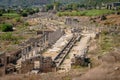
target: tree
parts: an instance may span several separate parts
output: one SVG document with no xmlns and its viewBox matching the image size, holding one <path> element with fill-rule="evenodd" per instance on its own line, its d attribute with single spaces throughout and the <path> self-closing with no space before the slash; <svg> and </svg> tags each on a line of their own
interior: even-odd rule
<svg viewBox="0 0 120 80">
<path fill-rule="evenodd" d="M 6 12 L 5 9 L 0 9 L 0 13 L 5 13 Z"/>
<path fill-rule="evenodd" d="M 53 5 L 52 4 L 48 4 L 47 6 L 46 4 L 46 8 L 47 12 L 48 10 L 52 10 L 53 9 Z"/>
<path fill-rule="evenodd" d="M 66 6 L 66 10 L 72 10 L 72 6 L 73 5 L 69 4 Z"/>
<path fill-rule="evenodd" d="M 37 14 L 39 12 L 39 8 L 36 8 L 35 11 Z"/>
<path fill-rule="evenodd" d="M 4 24 L 1 26 L 1 30 L 4 32 L 14 31 L 13 30 L 13 26 L 10 24 Z"/>
<path fill-rule="evenodd" d="M 53 6 L 54 4 L 54 9 L 57 10 L 60 8 L 58 7 L 62 4 L 59 2 L 54 2 Z"/>
<path fill-rule="evenodd" d="M 78 8 L 78 4 L 74 3 L 72 5 L 72 9 L 75 10 L 79 9 Z"/>
</svg>

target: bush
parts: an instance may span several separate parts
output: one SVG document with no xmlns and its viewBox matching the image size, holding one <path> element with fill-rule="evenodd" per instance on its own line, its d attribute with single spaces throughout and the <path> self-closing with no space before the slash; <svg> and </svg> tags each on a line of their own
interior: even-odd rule
<svg viewBox="0 0 120 80">
<path fill-rule="evenodd" d="M 120 11 L 119 11 L 115 13 L 118 15 L 120 15 Z"/>
<path fill-rule="evenodd" d="M 29 23 L 27 22 L 24 23 L 25 26 L 29 26 Z"/>
<path fill-rule="evenodd" d="M 105 15 L 102 15 L 101 18 L 101 20 L 106 20 L 107 19 Z"/>
<path fill-rule="evenodd" d="M 35 12 L 36 11 L 33 10 L 29 11 L 29 15 L 33 15 Z"/>
<path fill-rule="evenodd" d="M 24 17 L 27 17 L 29 15 L 25 12 L 24 12 L 20 14 Z"/>
<path fill-rule="evenodd" d="M 13 31 L 13 26 L 10 24 L 2 24 L 1 26 L 1 30 L 4 32 Z"/>
<path fill-rule="evenodd" d="M 15 20 L 16 22 L 20 22 L 21 20 L 21 18 L 20 17 L 16 17 Z"/>
<path fill-rule="evenodd" d="M 0 13 L 0 16 L 2 16 L 2 13 Z"/>
</svg>

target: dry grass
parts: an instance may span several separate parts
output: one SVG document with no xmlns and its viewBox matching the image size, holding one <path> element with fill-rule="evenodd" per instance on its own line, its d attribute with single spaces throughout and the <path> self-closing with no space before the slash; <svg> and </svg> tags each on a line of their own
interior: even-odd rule
<svg viewBox="0 0 120 80">
<path fill-rule="evenodd" d="M 120 25 L 120 15 L 119 15 L 112 14 L 107 16 L 106 15 L 107 19 L 103 21 L 99 21 L 101 20 L 98 18 L 96 20 L 99 24 L 110 25 Z"/>
<path fill-rule="evenodd" d="M 112 53 L 104 55 L 102 58 L 102 64 L 99 66 L 90 70 L 85 74 L 75 80 L 119 80 L 120 78 L 119 73 L 120 75 L 120 62 L 119 64 L 120 60 L 120 53 L 118 52 L 112 52 Z"/>
</svg>

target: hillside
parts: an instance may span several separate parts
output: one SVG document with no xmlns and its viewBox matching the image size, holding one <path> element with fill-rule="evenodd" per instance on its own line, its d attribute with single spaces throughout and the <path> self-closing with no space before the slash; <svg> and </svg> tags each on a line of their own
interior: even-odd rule
<svg viewBox="0 0 120 80">
<path fill-rule="evenodd" d="M 51 0 L 0 0 L 0 5 L 5 6 L 19 6 L 17 5 L 22 6 L 36 5 L 41 5 L 46 4 L 51 2 Z"/>
<path fill-rule="evenodd" d="M 6 0 L 0 0 L 0 6 L 25 6 L 38 5 L 42 5 L 50 3 L 52 3 L 54 0 Z M 105 3 L 112 2 L 120 1 L 118 0 L 55 0 L 56 1 L 60 2 L 61 3 L 66 3 L 64 4 L 68 3 L 66 4 L 70 3 L 74 3 L 85 4 L 89 4 L 93 5 L 103 3 L 101 2 Z"/>
</svg>

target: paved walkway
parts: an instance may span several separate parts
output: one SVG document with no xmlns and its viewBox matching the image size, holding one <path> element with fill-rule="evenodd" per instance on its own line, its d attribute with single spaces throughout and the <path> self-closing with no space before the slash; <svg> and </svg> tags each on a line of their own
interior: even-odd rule
<svg viewBox="0 0 120 80">
<path fill-rule="evenodd" d="M 76 43 L 76 47 L 75 45 L 69 54 L 66 58 L 62 65 L 60 66 L 61 70 L 58 72 L 64 72 L 65 71 L 66 72 L 70 70 L 71 68 L 71 60 L 74 56 L 74 54 L 82 56 L 80 55 L 84 55 L 84 51 L 85 51 L 88 45 L 88 43 L 91 37 L 95 37 L 94 33 L 90 34 L 86 34 L 88 33 L 84 34 L 83 35 L 83 36 L 80 41 Z"/>
<path fill-rule="evenodd" d="M 54 59 L 57 55 L 58 55 L 61 50 L 69 41 L 72 37 L 72 34 L 67 34 L 63 36 L 51 47 L 53 48 L 49 49 L 44 53 L 43 52 L 43 56 L 48 57 L 46 56 L 52 57 L 53 61 Z"/>
</svg>

